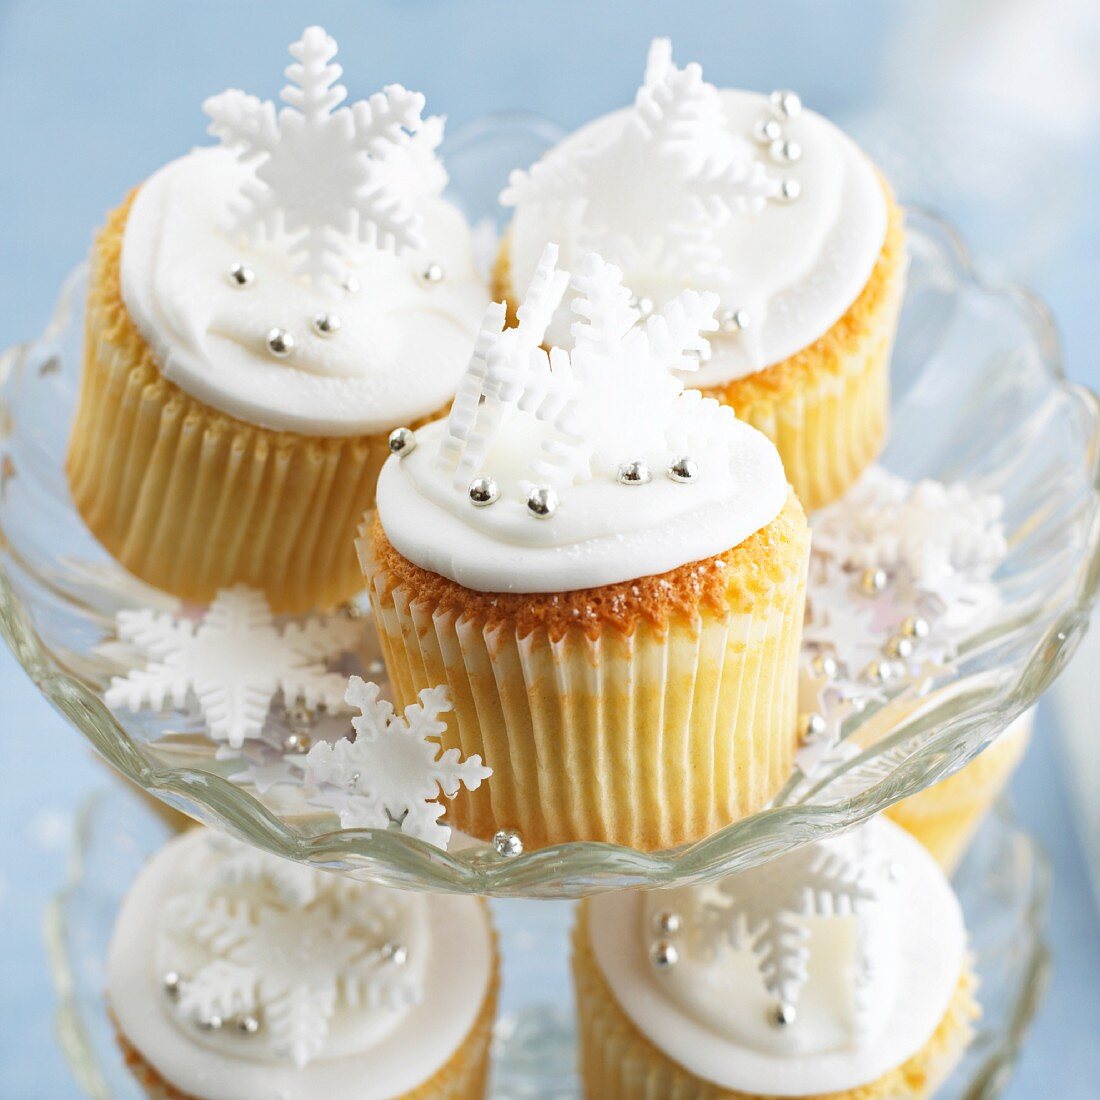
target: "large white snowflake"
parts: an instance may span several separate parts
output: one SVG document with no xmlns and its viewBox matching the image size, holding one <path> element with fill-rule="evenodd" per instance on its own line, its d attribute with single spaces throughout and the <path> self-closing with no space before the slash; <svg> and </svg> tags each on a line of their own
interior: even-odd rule
<svg viewBox="0 0 1100 1100">
<path fill-rule="evenodd" d="M 296 61 L 285 70 L 290 82 L 280 94 L 286 106 L 276 113 L 275 105 L 234 88 L 207 100 L 203 107 L 211 119 L 210 132 L 236 151 L 253 172 L 231 210 L 234 228 L 252 238 L 288 234 L 299 272 L 313 280 L 342 277 L 349 244 L 355 237 L 377 247 L 397 250 L 423 247 L 418 198 L 441 191 L 447 178 L 435 152 L 442 138 L 442 119 L 422 119 L 424 97 L 395 84 L 351 106 L 340 106 L 348 93 L 338 82 L 342 67 L 332 63 L 338 45 L 321 27 L 311 26 L 289 50 Z"/>
<path fill-rule="evenodd" d="M 159 710 L 169 704 L 181 708 L 196 699 L 212 738 L 239 748 L 247 738 L 259 737 L 273 699 L 279 692 L 288 705 L 299 701 L 309 707 L 325 706 L 331 710 L 343 710 L 347 677 L 327 670 L 324 661 L 349 651 L 355 644 L 361 626 L 353 620 L 335 616 L 277 626 L 263 594 L 243 585 L 220 591 L 200 622 L 147 609 L 120 612 L 117 617 L 118 636 L 151 658 L 145 667 L 113 679 L 104 697 L 109 706 L 137 711 L 146 706 Z"/>
<path fill-rule="evenodd" d="M 249 864 L 249 874 L 242 874 L 243 857 L 229 854 L 237 863 L 231 872 L 222 867 L 203 884 L 173 899 L 167 910 L 168 959 L 182 946 L 191 956 L 197 946 L 208 960 L 193 973 L 182 973 L 176 1008 L 186 1018 L 209 1027 L 212 1018 L 256 1017 L 274 1051 L 301 1068 L 322 1050 L 337 1008 L 393 1010 L 418 1000 L 422 990 L 391 945 L 400 943 L 403 911 L 394 896 L 377 887 L 307 868 L 301 869 L 315 880 L 308 891 L 286 891 L 287 880 L 273 857 Z"/>
<path fill-rule="evenodd" d="M 770 172 L 749 138 L 731 131 L 724 116 L 718 90 L 703 79 L 700 66 L 694 62 L 682 69 L 673 64 L 669 39 L 655 39 L 650 48 L 643 85 L 638 92 L 628 122 L 609 139 L 594 141 L 568 161 L 551 155 L 527 171 L 514 171 L 501 198 L 506 205 L 537 203 L 554 212 L 559 223 L 571 229 L 577 251 L 598 249 L 606 258 L 629 270 L 661 270 L 676 274 L 683 284 L 699 281 L 719 285 L 731 276 L 714 234 L 734 216 L 755 212 L 781 193 L 782 180 Z M 610 177 L 622 186 L 607 186 Z"/>
<path fill-rule="evenodd" d="M 381 697 L 377 685 L 352 676 L 346 695 L 347 703 L 362 712 L 352 720 L 356 737 L 313 746 L 306 760 L 307 781 L 330 785 L 338 791 L 322 794 L 322 801 L 338 810 L 343 827 L 383 828 L 398 822 L 403 832 L 446 849 L 451 830 L 438 822 L 446 808 L 437 801 L 441 793 L 451 799 L 462 786 L 475 791 L 492 773 L 476 754 L 463 762 L 458 748 L 442 751 L 438 740 L 447 727 L 439 716 L 451 709 L 446 687 L 427 688 L 419 694 L 419 703 L 410 704 L 401 716 L 395 715 L 392 705 Z"/>
<path fill-rule="evenodd" d="M 805 917 L 859 917 L 877 895 L 860 864 L 832 846 L 821 843 L 804 847 L 771 862 L 729 877 L 718 884 L 715 894 L 702 903 L 697 930 L 704 949 L 714 952 L 724 939 L 736 950 L 749 949 L 755 954 L 765 989 L 782 1003 L 795 1006 L 808 976 L 809 950 Z M 868 960 L 860 958 L 860 970 L 868 971 Z"/>
<path fill-rule="evenodd" d="M 557 268 L 558 248 L 547 244 L 518 313 L 518 325 L 502 331 L 503 310 L 490 308 L 448 420 L 438 458 L 459 489 L 483 470 L 487 456 L 512 414 L 527 413 L 542 425 L 544 440 L 528 471 L 533 480 L 559 487 L 609 473 L 663 445 L 669 452 L 686 453 L 715 444 L 735 417 L 731 409 L 686 388 L 677 372 L 694 370 L 708 345 L 704 333 L 716 330 L 717 295 L 686 290 L 642 322 L 617 267 L 591 253 L 574 276 Z M 567 288 L 574 290 L 573 350 L 544 348 L 548 325 Z"/>
</svg>

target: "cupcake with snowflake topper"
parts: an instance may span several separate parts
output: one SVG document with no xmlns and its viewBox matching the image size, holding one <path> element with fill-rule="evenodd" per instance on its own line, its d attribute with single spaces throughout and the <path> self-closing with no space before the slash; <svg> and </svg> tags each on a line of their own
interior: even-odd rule
<svg viewBox="0 0 1100 1100">
<path fill-rule="evenodd" d="M 567 267 L 593 249 L 623 269 L 642 315 L 662 305 L 686 286 L 718 294 L 720 326 L 712 338 L 709 357 L 689 382 L 725 403 L 775 441 L 795 490 L 808 510 L 839 497 L 880 450 L 886 431 L 889 359 L 906 269 L 901 213 L 876 169 L 848 137 L 786 90 L 766 95 L 716 87 L 704 81 L 698 64 L 676 67 L 668 39 L 656 39 L 651 47 L 643 85 L 632 107 L 598 118 L 561 142 L 528 171 L 516 171 L 501 199 L 515 211 L 499 257 L 496 290 L 510 301 L 531 276 L 545 241 L 558 242 Z M 570 317 L 566 306 L 550 322 L 551 340 L 567 345 Z"/>
<path fill-rule="evenodd" d="M 582 1073 L 587 1095 L 610 1099 L 677 1096 L 689 1100 L 758 1100 L 791 1097 L 837 1100 L 914 1100 L 932 1095 L 964 1054 L 978 1012 L 961 911 L 948 882 L 928 853 L 899 827 L 880 818 L 850 833 L 810 845 L 751 870 L 706 886 L 608 895 L 583 903 L 575 931 L 573 967 L 578 1007 Z"/>
<path fill-rule="evenodd" d="M 399 892 L 281 860 L 201 828 L 169 842 L 137 876 L 117 918 L 108 959 L 107 998 L 126 1062 L 148 1095 L 159 1100 L 249 1100 L 275 1096 L 286 1100 L 470 1099 L 484 1097 L 498 984 L 497 952 L 486 905 L 476 898 Z"/>
<path fill-rule="evenodd" d="M 356 524 L 372 500 L 392 428 L 437 416 L 448 406 L 489 295 L 473 264 L 471 232 L 462 214 L 440 195 L 448 179 L 438 155 L 443 119 L 423 116 L 424 97 L 395 84 L 348 106 L 333 38 L 313 26 L 292 47 L 282 108 L 235 89 L 210 98 L 204 106 L 220 145 L 198 149 L 160 169 L 111 214 L 92 251 L 83 377 L 67 466 L 74 501 L 95 536 L 131 573 L 184 599 L 207 602 L 219 588 L 241 581 L 263 590 L 276 612 L 338 604 L 362 584 L 352 546 Z"/>
<path fill-rule="evenodd" d="M 376 517 L 358 543 L 391 682 L 400 705 L 412 703 L 423 689 L 447 685 L 452 709 L 440 743 L 493 769 L 493 782 L 457 793 L 448 814 L 455 827 L 482 838 L 512 828 L 529 847 L 574 840 L 612 841 L 652 850 L 696 839 L 762 807 L 788 778 L 796 745 L 797 664 L 805 591 L 809 528 L 772 443 L 723 405 L 685 388 L 679 374 L 696 366 L 716 325 L 714 295 L 687 291 L 642 321 L 617 268 L 590 254 L 574 275 L 557 267 L 557 249 L 547 245 L 513 326 L 506 329 L 504 304 L 491 305 L 448 418 L 406 434 L 403 452 L 386 462 L 379 479 Z M 568 292 L 575 318 L 570 350 L 545 346 L 551 321 Z"/>
</svg>

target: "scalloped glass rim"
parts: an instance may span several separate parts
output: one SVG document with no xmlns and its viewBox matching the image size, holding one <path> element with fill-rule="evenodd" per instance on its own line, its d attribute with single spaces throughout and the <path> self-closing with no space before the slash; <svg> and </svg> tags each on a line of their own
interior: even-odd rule
<svg viewBox="0 0 1100 1100">
<path fill-rule="evenodd" d="M 306 835 L 244 789 L 211 772 L 154 761 L 74 669 L 111 623 L 92 577 L 73 568 L 75 551 L 51 543 L 47 507 L 36 497 L 21 511 L 9 501 L 8 476 L 67 499 L 56 422 L 22 424 L 23 405 L 47 386 L 59 401 L 75 401 L 76 369 L 62 346 L 79 333 L 81 271 L 67 279 L 56 313 L 42 338 L 13 348 L 0 357 L 0 437 L 5 453 L 0 478 L 0 631 L 41 692 L 118 771 L 174 807 L 279 855 L 408 887 L 507 896 L 570 896 L 631 886 L 662 886 L 703 880 L 761 862 L 808 840 L 855 824 L 961 768 L 1051 684 L 1082 638 L 1100 572 L 1100 406 L 1090 391 L 1064 380 L 1054 327 L 1044 305 L 1026 289 L 988 287 L 978 276 L 959 237 L 937 216 L 909 206 L 911 279 L 894 366 L 895 431 L 883 463 L 903 474 L 963 480 L 1019 497 L 1022 482 L 1031 496 L 1009 502 L 1009 539 L 1014 559 L 1004 586 L 1012 598 L 993 627 L 969 640 L 955 670 L 919 708 L 900 718 L 889 734 L 821 781 L 789 785 L 780 803 L 684 849 L 647 853 L 609 844 L 573 842 L 502 859 L 486 844 L 446 853 L 394 830 L 354 829 Z M 478 121 L 452 139 L 449 162 L 460 202 L 475 221 L 494 214 L 491 200 L 508 166 L 529 161 L 557 132 L 544 120 L 511 113 Z M 69 503 L 65 540 L 90 539 Z M 44 640 L 66 616 L 73 621 L 63 639 Z M 145 588 L 147 603 L 165 598 Z"/>
<path fill-rule="evenodd" d="M 955 878 L 979 976 L 982 1017 L 964 1059 L 936 1094 L 939 1100 L 994 1100 L 1008 1083 L 1032 1020 L 1045 991 L 1050 959 L 1044 930 L 1049 899 L 1049 868 L 1041 850 L 1000 806 L 988 818 Z M 58 1002 L 57 1023 L 63 1052 L 85 1095 L 95 1100 L 135 1098 L 141 1091 L 123 1064 L 103 1000 L 103 965 L 115 913 L 137 869 L 168 835 L 168 830 L 129 793 L 120 788 L 91 798 L 78 819 L 67 884 L 54 899 L 45 918 L 46 943 Z M 504 984 L 494 1046 L 490 1096 L 511 1100 L 567 1100 L 580 1095 L 576 1071 L 575 1013 L 567 971 L 572 905 L 539 905 L 535 914 L 528 903 L 505 903 L 494 911 L 504 962 Z"/>
</svg>

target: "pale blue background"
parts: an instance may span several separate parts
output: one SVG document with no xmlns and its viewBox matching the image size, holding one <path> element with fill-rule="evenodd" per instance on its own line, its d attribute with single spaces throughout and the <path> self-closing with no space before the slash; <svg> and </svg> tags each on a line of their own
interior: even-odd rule
<svg viewBox="0 0 1100 1100">
<path fill-rule="evenodd" d="M 35 334 L 46 320 L 56 286 L 83 255 L 102 213 L 154 168 L 203 138 L 202 97 L 234 84 L 266 96 L 276 93 L 286 45 L 309 22 L 320 21 L 339 38 L 352 92 L 363 94 L 395 79 L 426 93 L 430 108 L 448 114 L 453 125 L 501 107 L 534 108 L 570 126 L 629 100 L 640 74 L 647 42 L 654 33 L 672 33 L 679 60 L 697 58 L 716 82 L 762 88 L 790 85 L 823 112 L 866 125 L 869 110 L 900 123 L 924 109 L 919 81 L 906 96 L 900 64 L 921 47 L 920 19 L 938 18 L 933 54 L 956 47 L 951 4 L 782 2 L 769 3 L 471 0 L 394 0 L 356 3 L 222 2 L 68 3 L 0 2 L 0 346 Z M 6 652 L 0 655 L 0 711 L 5 749 L 0 777 L 0 1097 L 64 1100 L 77 1094 L 54 1043 L 53 1003 L 40 936 L 42 906 L 62 880 L 70 813 L 103 776 L 78 736 L 49 711 Z M 1075 135 L 1055 107 L 1057 125 L 1036 128 L 1040 137 L 1053 137 L 1049 173 L 1061 202 L 1033 210 L 1034 189 L 1018 186 L 1012 168 L 993 199 L 960 190 L 932 174 L 932 197 L 947 207 L 1001 269 L 1036 285 L 1052 302 L 1064 331 L 1070 375 L 1098 386 L 1100 212 L 1096 136 L 1087 116 Z M 1036 743 L 1014 790 L 1020 815 L 1052 852 L 1056 875 L 1052 928 L 1057 960 L 1056 978 L 1008 1096 L 1016 1100 L 1046 1097 L 1089 1100 L 1100 1096 L 1100 931 L 1066 804 L 1056 743 L 1044 713 Z M 998 4 L 958 4 L 959 35 Z M 1013 247 L 1026 220 L 1029 247 Z M 1060 5 L 1048 2 L 1043 9 L 1057 23 Z"/>
</svg>

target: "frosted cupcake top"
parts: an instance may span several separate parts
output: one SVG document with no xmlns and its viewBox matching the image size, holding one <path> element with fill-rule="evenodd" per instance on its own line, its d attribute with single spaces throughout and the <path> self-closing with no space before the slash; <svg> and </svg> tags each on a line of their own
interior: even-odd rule
<svg viewBox="0 0 1100 1100">
<path fill-rule="evenodd" d="M 501 200 L 516 207 L 507 244 L 513 286 L 526 285 L 547 239 L 560 243 L 564 265 L 572 267 L 591 249 L 621 267 L 644 309 L 660 306 L 685 287 L 717 293 L 721 325 L 712 342 L 711 357 L 694 378 L 693 385 L 716 386 L 785 359 L 823 335 L 851 306 L 869 279 L 886 236 L 887 204 L 876 170 L 855 144 L 827 120 L 803 108 L 796 94 L 783 90 L 770 96 L 715 87 L 704 81 L 698 63 L 679 69 L 672 62 L 669 40 L 654 40 L 644 79 L 633 106 L 594 120 L 561 142 L 527 172 L 515 172 Z M 568 346 L 568 301 L 549 326 L 551 342 Z"/>
<path fill-rule="evenodd" d="M 292 46 L 282 108 L 232 89 L 204 104 L 222 148 L 203 148 L 165 166 L 141 186 L 128 216 L 122 248 L 121 287 L 124 303 L 165 376 L 193 396 L 230 415 L 269 428 L 330 437 L 375 432 L 436 411 L 448 401 L 461 374 L 488 295 L 474 265 L 469 227 L 461 213 L 440 196 L 448 177 L 436 153 L 444 131 L 442 118 L 422 118 L 424 97 L 393 84 L 363 101 L 344 106 L 335 41 L 313 26 Z"/>
<path fill-rule="evenodd" d="M 703 333 L 715 330 L 716 296 L 688 290 L 642 321 L 617 268 L 593 254 L 585 258 L 575 274 L 557 268 L 557 247 L 546 245 L 513 328 L 504 329 L 505 306 L 491 305 L 448 418 L 416 431 L 395 433 L 390 446 L 397 452 L 381 469 L 376 500 L 382 528 L 397 551 L 415 564 L 476 591 L 533 593 L 573 591 L 657 574 L 728 551 L 774 520 L 789 493 L 779 454 L 770 441 L 724 406 L 685 388 L 679 374 L 694 369 L 708 345 Z M 569 290 L 573 317 L 570 351 L 545 347 L 548 324 Z"/>
<path fill-rule="evenodd" d="M 772 862 L 707 886 L 603 896 L 589 903 L 589 933 L 596 960 L 620 1007 L 655 1045 L 694 1074 L 732 1091 L 793 1097 L 845 1091 L 869 1083 L 905 1062 L 929 1041 L 945 1015 L 964 972 L 966 941 L 960 906 L 937 864 L 919 843 L 895 824 L 879 817 L 856 831 L 810 845 Z"/>
<path fill-rule="evenodd" d="M 444 1065 L 470 1031 L 483 1004 L 492 972 L 492 944 L 485 910 L 476 899 L 395 891 L 286 862 L 204 830 L 194 830 L 168 843 L 142 871 L 125 900 L 113 934 L 108 963 L 108 999 L 122 1033 L 162 1077 L 182 1092 L 210 1100 L 252 1100 L 260 1096 L 294 1100 L 378 1100 L 410 1091 Z"/>
</svg>

